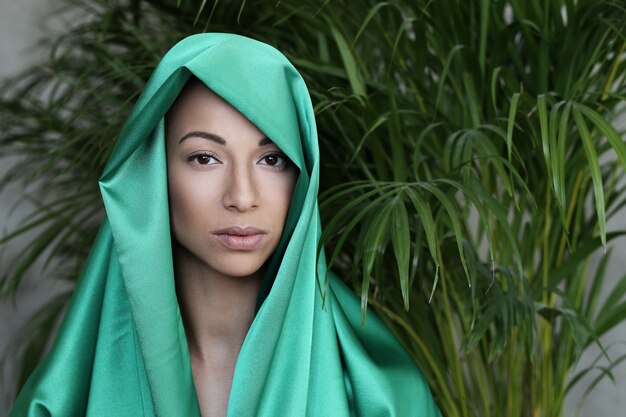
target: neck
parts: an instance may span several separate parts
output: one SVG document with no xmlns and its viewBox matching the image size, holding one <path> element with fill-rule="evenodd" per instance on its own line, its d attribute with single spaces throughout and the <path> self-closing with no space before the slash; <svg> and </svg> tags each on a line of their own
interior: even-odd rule
<svg viewBox="0 0 626 417">
<path fill-rule="evenodd" d="M 177 295 L 185 328 L 190 354 L 197 362 L 218 362 L 231 359 L 236 359 L 254 317 L 256 303 L 263 271 L 261 270 L 250 276 L 244 277 L 233 277 L 222 274 L 212 269 L 186 250 L 174 244 L 174 262 Z"/>
</svg>

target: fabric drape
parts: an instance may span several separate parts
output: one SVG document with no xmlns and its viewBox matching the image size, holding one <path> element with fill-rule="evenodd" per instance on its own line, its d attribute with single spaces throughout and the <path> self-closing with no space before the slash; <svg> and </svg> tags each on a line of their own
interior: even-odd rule
<svg viewBox="0 0 626 417">
<path fill-rule="evenodd" d="M 175 290 L 169 218 L 164 127 L 164 116 L 191 75 L 195 76 L 249 119 L 289 157 L 300 171 L 283 234 L 263 282 L 254 319 L 243 344 L 235 368 L 227 416 L 440 416 L 419 369 L 397 340 L 374 314 L 368 313 L 365 327 L 361 326 L 359 301 L 331 272 L 324 308 L 315 275 L 327 273 L 324 258 L 316 255 L 321 231 L 317 199 L 319 183 L 319 156 L 315 121 L 309 94 L 301 76 L 279 51 L 261 42 L 231 34 L 197 34 L 180 41 L 162 59 L 144 89 L 124 127 L 99 183 L 106 211 L 106 215 L 51 351 L 30 377 L 14 407 L 11 416 L 138 416 L 187 417 L 200 416 L 185 333 Z"/>
</svg>

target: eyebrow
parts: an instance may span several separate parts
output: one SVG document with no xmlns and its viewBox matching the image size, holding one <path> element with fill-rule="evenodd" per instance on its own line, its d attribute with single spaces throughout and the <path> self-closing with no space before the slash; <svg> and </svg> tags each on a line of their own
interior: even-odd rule
<svg viewBox="0 0 626 417">
<path fill-rule="evenodd" d="M 178 142 L 180 144 L 185 140 L 191 137 L 197 137 L 213 141 L 221 145 L 226 145 L 226 140 L 220 136 L 216 134 L 203 131 L 193 131 L 184 135 Z M 260 139 L 258 146 L 263 146 L 274 143 L 268 137 L 264 137 Z"/>
<path fill-rule="evenodd" d="M 179 144 L 185 140 L 191 137 L 197 137 L 213 141 L 221 145 L 225 145 L 226 143 L 225 139 L 220 136 L 216 134 L 211 133 L 202 131 L 193 131 L 186 134 L 179 140 Z"/>
</svg>

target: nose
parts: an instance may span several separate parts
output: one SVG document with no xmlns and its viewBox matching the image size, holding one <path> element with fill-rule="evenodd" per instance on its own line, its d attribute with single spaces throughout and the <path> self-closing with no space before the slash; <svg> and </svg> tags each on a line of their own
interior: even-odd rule
<svg viewBox="0 0 626 417">
<path fill-rule="evenodd" d="M 229 174 L 230 178 L 226 183 L 226 188 L 223 194 L 223 204 L 227 209 L 242 212 L 255 208 L 257 205 L 257 188 L 255 185 L 252 169 L 244 164 L 232 164 Z"/>
</svg>

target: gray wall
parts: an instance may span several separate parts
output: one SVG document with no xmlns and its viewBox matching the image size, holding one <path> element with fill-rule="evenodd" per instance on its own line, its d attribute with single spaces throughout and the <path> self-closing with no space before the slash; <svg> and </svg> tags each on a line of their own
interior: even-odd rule
<svg viewBox="0 0 626 417">
<path fill-rule="evenodd" d="M 32 64 L 44 60 L 48 52 L 35 46 L 43 35 L 47 25 L 45 17 L 62 3 L 58 0 L 22 0 L 18 1 L 0 0 L 0 77 L 12 75 Z M 68 288 L 68 284 L 51 280 L 41 280 L 44 284 L 34 285 L 37 267 L 27 278 L 14 300 L 0 301 L 0 352 L 4 352 L 6 346 L 18 329 L 26 325 L 26 319 L 44 302 L 59 292 Z M 0 196 L 0 236 L 4 235 L 6 231 L 15 228 L 30 210 L 29 204 L 16 205 L 17 200 L 16 196 L 23 191 L 18 185 L 11 185 Z M 23 249 L 24 244 L 23 240 L 8 248 L 0 259 L 2 263 L 10 262 L 14 255 Z M 8 415 L 8 392 L 0 392 L 0 416 Z M 0 176 L 15 161 L 0 155 Z M 11 370 L 9 370 L 4 378 L 12 378 Z M 0 271 L 5 270 L 0 263 Z"/>
<path fill-rule="evenodd" d="M 34 47 L 51 23 L 44 18 L 61 4 L 61 0 L 0 0 L 0 77 L 13 74 L 26 67 L 45 58 L 46 51 Z M 45 280 L 46 285 L 33 286 L 31 276 L 16 297 L 17 310 L 12 303 L 7 301 L 0 302 L 0 352 L 16 330 L 25 324 L 25 318 L 44 301 L 54 294 L 67 288 L 67 284 Z M 622 366 L 615 371 L 617 386 L 607 379 L 602 382 L 586 401 L 580 411 L 580 416 L 617 416 L 626 414 L 626 366 Z M 9 216 L 15 201 L 13 197 L 21 190 L 16 186 L 3 193 L 0 202 L 0 233 L 15 226 L 29 209 L 23 204 Z M 626 273 L 626 240 L 622 239 L 615 249 L 615 256 L 609 270 L 609 276 L 616 278 Z M 604 338 L 604 342 L 608 345 L 615 342 L 621 342 L 621 352 L 626 351 L 626 323 L 624 323 Z M 576 405 L 587 387 L 581 385 L 568 399 L 564 416 L 576 416 Z M 626 229 L 626 212 L 609 224 L 612 229 Z M 581 367 L 587 364 L 598 354 L 597 349 L 593 349 L 582 358 Z M 4 396 L 0 396 L 0 415 L 5 415 L 8 405 Z M 11 259 L 11 254 L 21 250 L 18 245 L 2 258 L 4 263 Z M 0 158 L 0 174 L 11 161 L 6 158 Z M 57 21 L 52 22 L 58 27 L 62 27 L 64 23 Z M 586 383 L 590 383 L 593 378 L 588 378 Z"/>
</svg>

